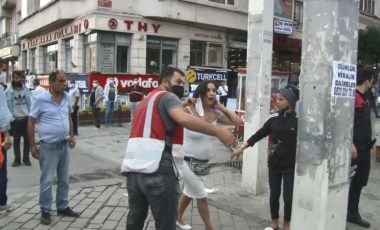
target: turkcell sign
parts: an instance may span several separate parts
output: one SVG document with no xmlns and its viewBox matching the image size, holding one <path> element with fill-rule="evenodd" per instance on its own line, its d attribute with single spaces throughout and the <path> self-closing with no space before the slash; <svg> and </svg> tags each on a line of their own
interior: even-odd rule
<svg viewBox="0 0 380 230">
<path fill-rule="evenodd" d="M 288 21 L 276 20 L 274 20 L 274 32 L 277 33 L 288 35 L 292 35 L 293 33 L 293 23 Z"/>
<path fill-rule="evenodd" d="M 211 80 L 218 81 L 227 80 L 227 73 L 225 72 L 217 72 L 199 71 L 198 70 L 196 71 L 197 75 L 197 80 Z"/>
</svg>

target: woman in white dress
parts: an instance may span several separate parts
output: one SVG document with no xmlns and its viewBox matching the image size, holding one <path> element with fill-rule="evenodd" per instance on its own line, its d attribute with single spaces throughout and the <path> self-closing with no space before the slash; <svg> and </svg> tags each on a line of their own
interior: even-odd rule
<svg viewBox="0 0 380 230">
<path fill-rule="evenodd" d="M 187 207 L 192 199 L 196 199 L 198 211 L 205 225 L 205 230 L 212 230 L 214 229 L 211 223 L 208 206 L 207 193 L 204 184 L 204 177 L 197 175 L 190 169 L 189 165 L 191 161 L 202 162 L 208 162 L 214 141 L 214 137 L 200 133 L 185 129 L 184 134 L 184 150 L 185 162 L 182 168 L 184 187 L 183 194 L 179 201 L 177 225 L 180 229 L 191 229 L 191 226 L 185 223 L 183 219 L 183 215 Z M 199 117 L 208 122 L 216 125 L 216 122 L 229 125 L 234 125 L 243 124 L 243 120 L 232 111 L 225 108 L 216 98 L 216 87 L 214 82 L 206 80 L 200 83 L 195 91 L 193 96 L 196 100 L 195 104 L 185 107 L 184 110 L 189 113 Z"/>
</svg>

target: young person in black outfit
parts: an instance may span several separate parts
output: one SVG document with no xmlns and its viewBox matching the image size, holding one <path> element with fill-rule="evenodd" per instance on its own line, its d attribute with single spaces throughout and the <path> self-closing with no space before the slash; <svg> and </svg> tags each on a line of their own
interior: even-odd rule
<svg viewBox="0 0 380 230">
<path fill-rule="evenodd" d="M 287 87 L 281 88 L 277 94 L 276 104 L 278 111 L 270 115 L 262 127 L 246 141 L 244 142 L 242 146 L 233 152 L 232 158 L 240 156 L 245 148 L 252 146 L 257 142 L 271 134 L 272 138 L 270 145 L 268 158 L 270 197 L 270 207 L 272 222 L 271 227 L 275 230 L 279 229 L 279 200 L 281 192 L 281 184 L 283 179 L 284 217 L 284 229 L 288 230 L 290 225 L 293 192 L 294 172 L 296 151 L 297 135 L 297 126 L 298 120 L 296 112 L 294 111 L 295 105 L 299 98 L 299 91 L 294 85 L 288 85 Z"/>
</svg>

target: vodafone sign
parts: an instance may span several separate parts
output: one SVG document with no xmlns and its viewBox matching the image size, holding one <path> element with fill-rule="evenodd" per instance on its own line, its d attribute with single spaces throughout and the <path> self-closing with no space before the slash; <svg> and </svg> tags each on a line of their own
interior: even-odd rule
<svg viewBox="0 0 380 230">
<path fill-rule="evenodd" d="M 92 84 L 93 80 L 97 80 L 100 86 L 104 87 L 109 77 L 114 77 L 115 79 L 115 83 L 117 83 L 117 87 L 119 92 L 128 92 L 130 88 L 133 84 L 133 79 L 138 77 L 139 85 L 144 88 L 146 92 L 149 92 L 156 88 L 158 88 L 158 80 L 159 76 L 157 75 L 145 75 L 123 74 L 104 74 L 96 72 L 93 72 L 89 74 L 89 85 L 90 91 L 92 88 Z"/>
</svg>

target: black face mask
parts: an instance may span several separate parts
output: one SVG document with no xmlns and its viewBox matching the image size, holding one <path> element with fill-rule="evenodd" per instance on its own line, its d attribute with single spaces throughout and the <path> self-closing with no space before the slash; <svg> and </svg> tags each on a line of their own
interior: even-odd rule
<svg viewBox="0 0 380 230">
<path fill-rule="evenodd" d="M 180 100 L 183 97 L 184 93 L 184 86 L 176 85 L 171 85 L 172 91 L 175 95 L 179 97 Z"/>
</svg>

